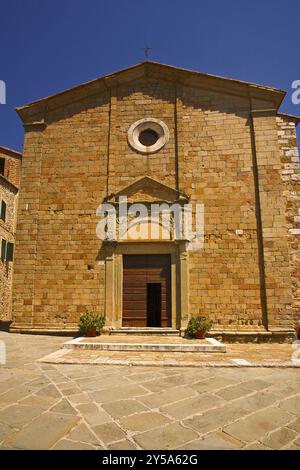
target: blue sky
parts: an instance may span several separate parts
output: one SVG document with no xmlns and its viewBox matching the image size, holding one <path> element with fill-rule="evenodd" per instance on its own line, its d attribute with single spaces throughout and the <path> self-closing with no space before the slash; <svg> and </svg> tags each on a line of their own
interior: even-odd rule
<svg viewBox="0 0 300 470">
<path fill-rule="evenodd" d="M 281 108 L 283 112 L 300 115 L 300 106 L 291 103 L 291 83 L 295 80 L 300 80 L 299 41 L 300 3 L 295 1 L 284 2 L 276 0 L 217 0 L 211 1 L 193 0 L 0 0 L 1 27 L 0 32 L 1 57 L 0 64 L 0 79 L 7 83 L 7 105 L 0 105 L 0 145 L 22 150 L 23 128 L 14 108 L 18 106 L 139 62 L 144 60 L 143 48 L 148 45 L 152 48 L 150 59 L 161 62 L 205 72 L 273 86 L 286 90 L 288 94 Z M 300 124 L 298 134 L 300 140 Z"/>
</svg>

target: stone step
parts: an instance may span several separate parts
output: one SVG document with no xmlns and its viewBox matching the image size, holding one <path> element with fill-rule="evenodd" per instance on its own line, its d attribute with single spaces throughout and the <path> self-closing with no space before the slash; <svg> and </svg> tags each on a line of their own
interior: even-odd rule
<svg viewBox="0 0 300 470">
<path fill-rule="evenodd" d="M 178 336 L 180 335 L 180 331 L 176 329 L 159 327 L 121 327 L 123 328 L 116 329 L 112 329 L 110 332 L 111 335 L 173 335 Z"/>
<path fill-rule="evenodd" d="M 226 352 L 226 346 L 223 344 L 212 338 L 207 338 L 204 340 L 190 341 L 186 340 L 173 342 L 167 340 L 164 342 L 152 342 L 142 341 L 136 342 L 132 341 L 122 342 L 121 339 L 118 341 L 106 341 L 102 339 L 97 341 L 97 339 L 80 337 L 64 343 L 63 348 L 68 349 L 77 349 L 111 351 L 143 351 L 166 352 L 195 352 L 200 353 Z"/>
</svg>

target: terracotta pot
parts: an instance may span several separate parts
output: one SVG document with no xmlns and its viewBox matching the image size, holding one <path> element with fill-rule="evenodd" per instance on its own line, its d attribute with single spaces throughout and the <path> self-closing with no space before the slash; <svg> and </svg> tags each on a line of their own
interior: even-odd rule
<svg viewBox="0 0 300 470">
<path fill-rule="evenodd" d="M 96 337 L 97 335 L 97 333 L 96 328 L 90 328 L 86 330 L 86 336 L 89 337 Z"/>
<path fill-rule="evenodd" d="M 204 339 L 206 335 L 206 331 L 204 330 L 200 330 L 195 333 L 195 337 L 198 339 Z"/>
</svg>

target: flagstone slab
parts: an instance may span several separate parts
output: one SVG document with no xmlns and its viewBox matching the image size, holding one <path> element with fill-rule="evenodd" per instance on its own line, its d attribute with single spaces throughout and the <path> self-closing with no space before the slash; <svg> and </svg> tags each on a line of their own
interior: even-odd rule
<svg viewBox="0 0 300 470">
<path fill-rule="evenodd" d="M 142 404 L 138 401 L 134 399 L 129 399 L 127 400 L 122 400 L 104 404 L 103 407 L 105 411 L 115 418 L 121 418 L 125 416 L 131 415 L 135 413 L 139 413 L 145 411 L 147 411 L 147 407 Z"/>
<path fill-rule="evenodd" d="M 153 369 L 152 367 L 152 370 L 145 372 L 138 373 L 135 369 L 135 373 L 129 374 L 127 378 L 131 381 L 137 383 L 142 383 L 150 381 L 157 380 L 159 377 L 164 378 L 164 376 L 163 371 L 159 371 L 157 368 Z M 173 372 L 176 373 L 176 371 Z"/>
<path fill-rule="evenodd" d="M 247 417 L 225 427 L 225 432 L 236 438 L 249 443 L 253 441 L 259 440 L 265 436 L 265 434 L 281 426 L 283 426 L 290 422 L 292 418 L 289 414 L 276 407 L 270 407 L 257 412 Z"/>
<path fill-rule="evenodd" d="M 271 433 L 267 436 L 262 439 L 262 443 L 268 447 L 275 450 L 283 446 L 285 446 L 292 442 L 293 440 L 297 438 L 298 434 L 294 431 L 293 430 L 286 427 L 284 427 Z"/>
<path fill-rule="evenodd" d="M 280 408 L 289 412 L 293 414 L 294 415 L 300 415 L 300 394 L 297 395 L 281 402 L 280 407 Z M 300 385 L 300 378 L 299 380 L 299 387 Z"/>
<path fill-rule="evenodd" d="M 190 377 L 186 377 L 185 378 L 183 374 L 177 374 L 179 375 L 175 375 L 164 378 L 161 378 L 156 380 L 144 382 L 143 385 L 147 390 L 154 392 L 162 390 L 166 390 L 170 388 L 191 383 L 191 379 Z"/>
<path fill-rule="evenodd" d="M 80 393 L 76 394 L 68 396 L 68 400 L 73 404 L 75 405 L 80 404 L 85 404 L 90 403 L 91 399 L 89 395 L 86 393 Z"/>
<path fill-rule="evenodd" d="M 214 433 L 202 439 L 198 439 L 191 442 L 181 447 L 176 448 L 176 450 L 238 450 L 242 447 L 242 443 L 237 441 L 233 442 L 233 441 L 229 439 L 225 439 L 221 437 L 216 433 Z"/>
<path fill-rule="evenodd" d="M 108 449 L 111 450 L 136 450 L 137 448 L 131 441 L 124 439 L 126 440 L 122 440 L 109 445 L 108 444 Z"/>
<path fill-rule="evenodd" d="M 289 397 L 290 395 L 294 395 L 295 393 L 295 386 L 284 383 L 285 384 L 276 384 L 269 387 L 267 391 L 276 394 L 278 397 L 278 399 L 285 399 Z"/>
<path fill-rule="evenodd" d="M 246 396 L 246 395 L 251 394 L 252 391 L 246 387 L 244 383 L 240 384 L 239 384 L 227 387 L 216 392 L 216 395 L 228 401 L 231 400 Z"/>
<path fill-rule="evenodd" d="M 146 431 L 166 424 L 170 422 L 171 420 L 165 416 L 157 412 L 145 412 L 143 413 L 139 413 L 126 417 L 122 418 L 120 421 L 120 425 L 124 428 L 131 431 L 140 432 Z"/>
<path fill-rule="evenodd" d="M 187 442 L 194 440 L 198 437 L 196 433 L 190 429 L 184 427 L 177 423 L 174 423 L 157 429 L 148 431 L 134 436 L 133 439 L 140 445 L 142 449 L 166 449 L 166 450 L 175 448 Z"/>
<path fill-rule="evenodd" d="M 54 385 L 51 384 L 47 386 L 43 388 L 42 388 L 37 392 L 36 393 L 37 396 L 42 396 L 56 398 L 60 398 L 61 396 L 61 395 L 58 391 Z"/>
<path fill-rule="evenodd" d="M 209 379 L 199 381 L 199 382 L 193 384 L 192 386 L 197 392 L 202 393 L 208 392 L 214 390 L 221 389 L 227 387 L 227 386 L 236 384 L 238 382 L 234 379 L 224 377 L 216 376 L 218 377 L 207 378 Z"/>
<path fill-rule="evenodd" d="M 247 396 L 247 400 L 243 397 L 236 401 L 237 404 L 241 403 L 244 408 L 251 412 L 257 411 L 263 408 L 270 406 L 276 402 L 278 401 L 278 396 L 276 394 L 268 392 L 263 390 L 264 391 L 260 391 L 253 395 L 249 396 Z"/>
<path fill-rule="evenodd" d="M 36 390 L 35 388 L 29 385 L 21 385 L 18 387 L 16 387 L 0 395 L 0 404 L 6 405 L 15 403 L 17 401 L 37 391 Z"/>
<path fill-rule="evenodd" d="M 62 439 L 50 450 L 96 450 L 96 448 L 86 443 L 80 442 L 75 442 L 71 440 L 66 439 Z"/>
<path fill-rule="evenodd" d="M 192 418 L 184 420 L 183 422 L 186 426 L 191 428 L 203 434 L 211 431 L 216 430 L 224 426 L 228 423 L 244 416 L 248 413 L 245 409 L 238 405 L 234 403 L 230 403 L 225 405 L 225 406 L 210 410 L 200 415 L 197 415 Z"/>
<path fill-rule="evenodd" d="M 38 396 L 34 394 L 32 394 L 23 399 L 22 399 L 17 402 L 21 405 L 26 405 L 39 406 L 43 408 L 45 410 L 49 409 L 51 407 L 61 399 L 61 397 L 54 398 L 52 397 Z"/>
<path fill-rule="evenodd" d="M 77 409 L 79 410 L 86 422 L 92 426 L 94 426 L 105 423 L 111 421 L 111 418 L 109 414 L 104 410 L 100 408 L 95 404 L 93 403 L 88 403 L 90 404 L 85 404 L 77 405 Z"/>
<path fill-rule="evenodd" d="M 148 394 L 149 392 L 139 385 L 133 384 L 123 385 L 119 383 L 118 387 L 106 389 L 95 392 L 92 393 L 93 399 L 98 403 L 106 403 L 123 399 L 127 398 L 131 398 L 138 397 Z"/>
<path fill-rule="evenodd" d="M 95 392 L 110 388 L 119 387 L 120 385 L 120 374 L 115 374 L 112 376 L 108 376 L 105 380 L 101 377 L 94 377 L 80 383 L 77 382 L 81 390 L 88 392 Z M 122 381 L 128 384 L 133 384 L 125 379 L 125 380 Z"/>
<path fill-rule="evenodd" d="M 6 424 L 1 423 L 0 428 L 0 442 L 5 439 L 8 435 L 13 433 L 14 431 L 14 429 L 10 426 Z"/>
<path fill-rule="evenodd" d="M 159 407 L 163 405 L 172 403 L 177 402 L 183 399 L 193 397 L 191 396 L 196 396 L 195 390 L 187 386 L 177 387 L 172 389 L 154 393 L 139 397 L 139 401 L 151 409 Z"/>
<path fill-rule="evenodd" d="M 253 442 L 255 443 L 252 443 L 243 447 L 243 450 L 262 450 L 267 451 L 265 450 L 270 450 L 270 449 L 262 444 L 263 443 L 257 442 Z"/>
<path fill-rule="evenodd" d="M 110 422 L 112 423 L 108 423 L 93 427 L 93 430 L 99 438 L 100 440 L 106 444 L 108 444 L 112 442 L 124 439 L 126 436 L 125 432 L 118 426 L 114 423 Z"/>
<path fill-rule="evenodd" d="M 299 417 L 295 420 L 294 420 L 288 424 L 288 427 L 293 430 L 294 430 L 299 433 L 300 433 L 300 417 Z"/>
<path fill-rule="evenodd" d="M 55 405 L 54 406 L 51 410 L 52 412 L 56 412 L 58 413 L 76 415 L 77 413 L 75 409 L 74 409 L 66 399 L 62 399 L 60 402 Z"/>
<path fill-rule="evenodd" d="M 8 440 L 3 444 L 8 444 L 13 448 L 17 449 L 36 450 L 43 450 L 48 449 L 54 445 L 60 439 L 69 432 L 72 427 L 77 423 L 79 417 L 75 417 L 51 412 L 47 412 L 34 420 L 27 426 L 13 436 L 8 438 Z"/>
<path fill-rule="evenodd" d="M 264 389 L 265 389 L 271 386 L 271 382 L 270 382 L 263 380 L 258 379 L 254 379 L 252 380 L 248 380 L 244 382 L 243 382 L 242 386 L 250 390 L 257 391 Z"/>
<path fill-rule="evenodd" d="M 172 416 L 175 418 L 182 419 L 201 413 L 210 409 L 222 406 L 226 403 L 223 399 L 215 395 L 209 394 L 205 395 L 202 395 L 186 399 L 177 403 L 174 403 L 170 405 L 165 405 L 160 408 L 162 412 Z"/>
<path fill-rule="evenodd" d="M 25 424 L 30 422 L 44 411 L 44 408 L 40 406 L 20 405 L 16 404 L 8 407 L 0 411 L 0 422 L 16 428 L 22 427 Z"/>
<path fill-rule="evenodd" d="M 100 445 L 99 441 L 94 434 L 89 429 L 84 423 L 80 423 L 82 424 L 78 424 L 68 435 L 68 438 L 71 440 L 76 441 L 93 444 L 94 445 Z"/>
</svg>

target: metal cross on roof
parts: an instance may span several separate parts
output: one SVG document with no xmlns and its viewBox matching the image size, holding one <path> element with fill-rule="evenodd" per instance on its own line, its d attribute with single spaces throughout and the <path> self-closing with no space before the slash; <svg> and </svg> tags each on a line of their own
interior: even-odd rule
<svg viewBox="0 0 300 470">
<path fill-rule="evenodd" d="M 144 53 L 146 58 L 148 59 L 150 54 L 150 50 L 151 50 L 153 49 L 147 46 L 144 48 Z"/>
</svg>

